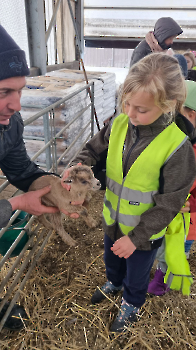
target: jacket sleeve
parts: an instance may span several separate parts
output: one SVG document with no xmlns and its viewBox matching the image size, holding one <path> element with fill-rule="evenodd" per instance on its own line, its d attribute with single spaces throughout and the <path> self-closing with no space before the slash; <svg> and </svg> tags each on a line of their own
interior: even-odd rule
<svg viewBox="0 0 196 350">
<path fill-rule="evenodd" d="M 144 57 L 146 56 L 146 55 L 143 50 L 141 50 L 138 48 L 136 52 L 134 52 L 131 58 L 130 65 L 130 69 L 132 66 L 132 65 L 136 63 Z"/>
<path fill-rule="evenodd" d="M 12 207 L 9 201 L 5 199 L 1 199 L 3 200 L 0 200 L 0 228 L 5 227 L 7 225 L 12 214 Z"/>
<path fill-rule="evenodd" d="M 146 41 L 143 40 L 143 41 L 139 43 L 137 47 L 134 49 L 131 59 L 130 63 L 130 67 L 134 64 L 136 63 L 144 57 L 151 53 L 151 50 L 149 46 Z"/>
<path fill-rule="evenodd" d="M 129 234 L 130 239 L 138 249 L 143 243 L 148 241 L 152 235 L 159 233 L 162 229 L 166 228 L 180 210 L 184 203 L 196 176 L 196 171 L 195 156 L 190 142 L 188 140 L 170 159 L 163 168 L 160 175 L 160 189 L 158 194 L 154 195 L 155 206 L 142 214 L 140 222 Z"/>
<path fill-rule="evenodd" d="M 1 168 L 3 172 L 6 176 L 10 183 L 15 186 L 21 190 L 26 192 L 33 181 L 37 178 L 37 174 L 43 175 L 44 171 L 38 167 L 35 163 L 31 161 L 27 153 L 23 139 L 22 140 L 22 136 L 16 145 L 10 151 L 4 158 L 0 163 Z"/>
<path fill-rule="evenodd" d="M 88 142 L 86 144 L 82 150 L 79 154 L 72 162 L 70 165 L 71 166 L 75 165 L 80 162 L 83 164 L 90 166 L 95 166 L 105 158 L 106 158 L 107 153 L 106 152 L 108 147 L 110 130 L 110 124 L 104 126 L 98 133 L 94 135 L 92 139 Z"/>
<path fill-rule="evenodd" d="M 1 159 L 0 163 L 0 167 L 3 172 L 6 176 L 9 182 L 21 190 L 26 191 L 30 185 L 36 178 L 38 174 L 42 174 L 45 172 L 41 169 L 33 162 L 31 160 L 27 153 L 24 141 L 22 136 L 24 127 L 22 119 L 20 113 L 15 113 L 12 118 L 11 123 L 9 129 L 4 131 L 2 135 L 1 142 L 1 146 L 5 155 Z"/>
</svg>

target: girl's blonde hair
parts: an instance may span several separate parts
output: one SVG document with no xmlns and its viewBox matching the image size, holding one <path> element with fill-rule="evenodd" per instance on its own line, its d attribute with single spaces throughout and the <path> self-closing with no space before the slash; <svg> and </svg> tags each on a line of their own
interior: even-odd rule
<svg viewBox="0 0 196 350">
<path fill-rule="evenodd" d="M 175 113 L 175 110 L 182 112 L 182 107 L 186 97 L 186 88 L 183 75 L 177 59 L 171 56 L 161 53 L 152 53 L 142 59 L 132 66 L 121 88 L 119 102 L 121 111 L 124 112 L 125 103 L 131 96 L 139 91 L 143 91 L 151 94 L 154 98 L 155 103 L 163 112 L 163 114 L 168 114 L 168 112 Z"/>
<path fill-rule="evenodd" d="M 186 52 L 182 55 L 187 56 L 188 56 L 192 62 L 192 68 L 196 65 L 196 61 L 195 56 L 192 52 L 188 51 Z"/>
</svg>

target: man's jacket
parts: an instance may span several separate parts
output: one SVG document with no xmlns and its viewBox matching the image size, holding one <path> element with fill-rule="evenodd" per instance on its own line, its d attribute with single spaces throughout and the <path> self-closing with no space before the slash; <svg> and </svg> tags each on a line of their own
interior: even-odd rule
<svg viewBox="0 0 196 350">
<path fill-rule="evenodd" d="M 33 181 L 44 173 L 44 171 L 38 167 L 35 163 L 31 161 L 27 153 L 24 142 L 22 134 L 23 134 L 24 126 L 23 121 L 19 112 L 17 112 L 11 117 L 9 125 L 0 125 L 0 167 L 2 171 L 6 176 L 11 184 L 22 190 L 26 192 Z"/>
</svg>

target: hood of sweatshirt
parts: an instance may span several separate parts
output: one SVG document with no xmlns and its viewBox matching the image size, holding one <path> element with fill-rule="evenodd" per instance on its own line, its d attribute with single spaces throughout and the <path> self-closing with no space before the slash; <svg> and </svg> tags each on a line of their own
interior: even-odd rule
<svg viewBox="0 0 196 350">
<path fill-rule="evenodd" d="M 159 44 L 164 50 L 170 48 L 171 45 L 169 45 L 169 46 L 165 44 L 164 40 L 172 36 L 177 36 L 181 34 L 182 34 L 183 30 L 181 28 L 173 18 L 169 17 L 163 17 L 159 19 L 158 19 L 156 23 L 155 24 L 154 31 L 154 35 L 156 38 Z"/>
</svg>

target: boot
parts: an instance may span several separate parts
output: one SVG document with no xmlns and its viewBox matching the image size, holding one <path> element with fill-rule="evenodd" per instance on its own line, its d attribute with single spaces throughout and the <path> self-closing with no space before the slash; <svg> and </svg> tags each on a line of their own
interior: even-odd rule
<svg viewBox="0 0 196 350">
<path fill-rule="evenodd" d="M 121 307 L 115 320 L 110 329 L 111 332 L 122 332 L 126 330 L 132 323 L 137 321 L 137 315 L 139 311 L 139 308 L 135 307 L 131 304 L 127 303 L 122 297 L 122 302 Z"/>
<path fill-rule="evenodd" d="M 94 304 L 101 302 L 102 300 L 106 298 L 104 294 L 109 294 L 114 295 L 118 293 L 118 292 L 122 290 L 122 285 L 118 287 L 116 287 L 111 283 L 113 282 L 108 281 L 100 288 L 101 290 L 98 289 L 96 290 L 91 299 L 91 303 Z M 104 292 L 102 293 L 101 291 L 102 291 Z"/>
<path fill-rule="evenodd" d="M 165 274 L 160 270 L 162 269 L 157 269 L 155 273 L 154 279 L 149 283 L 148 288 L 148 293 L 150 293 L 159 296 L 163 295 L 169 291 L 170 289 L 167 284 L 164 283 L 164 278 Z"/>
<path fill-rule="evenodd" d="M 17 331 L 21 330 L 24 326 L 24 324 L 21 319 L 22 318 L 25 323 L 28 319 L 28 317 L 23 307 L 17 304 L 14 304 L 14 305 L 4 324 L 3 328 L 6 328 L 10 330 Z M 3 308 L 0 313 L 0 321 L 1 321 L 5 314 L 10 304 L 9 302 L 6 302 Z M 2 300 L 3 299 L 0 299 L 0 303 Z"/>
</svg>

